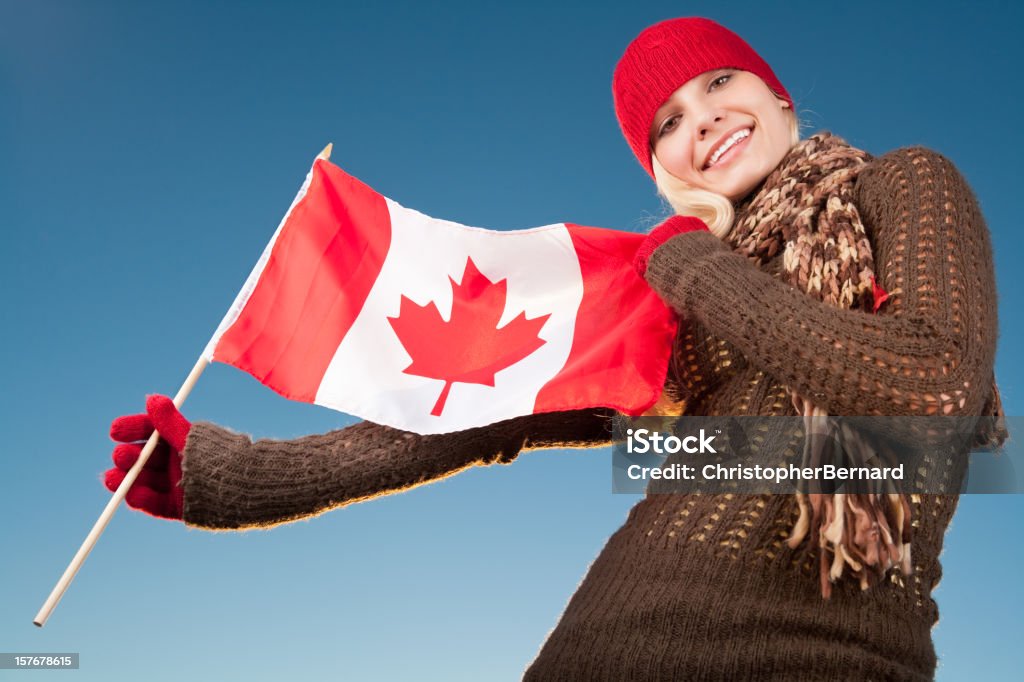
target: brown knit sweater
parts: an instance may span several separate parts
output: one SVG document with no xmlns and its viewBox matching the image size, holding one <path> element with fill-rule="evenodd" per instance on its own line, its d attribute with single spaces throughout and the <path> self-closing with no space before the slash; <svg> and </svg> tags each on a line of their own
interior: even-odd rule
<svg viewBox="0 0 1024 682">
<path fill-rule="evenodd" d="M 874 160 L 857 179 L 857 204 L 874 246 L 877 273 L 891 298 L 877 315 L 823 305 L 758 269 L 707 232 L 674 237 L 652 255 L 646 275 L 650 284 L 688 319 L 677 339 L 670 381 L 691 414 L 795 415 L 783 385 L 789 385 L 836 415 L 981 414 L 990 398 L 997 329 L 993 266 L 988 233 L 972 193 L 950 162 L 932 151 L 910 147 Z M 941 574 L 938 558 L 944 533 L 956 506 L 956 496 L 914 496 L 914 574 L 861 592 L 855 584 L 838 583 L 829 602 L 820 597 L 817 565 L 805 546 L 794 551 L 784 544 L 798 512 L 792 495 L 648 495 L 638 503 L 601 552 L 525 676 L 526 680 L 743 680 L 931 679 L 936 661 L 929 633 L 938 616 L 931 592 Z M 421 436 L 366 422 L 334 432 L 287 441 L 256 441 L 204 422 L 194 425 L 183 454 L 184 520 L 189 525 L 211 529 L 267 527 L 442 478 L 476 464 L 510 463 L 520 452 L 540 448 L 593 447 L 609 443 L 611 411 L 596 410 L 525 417 L 455 434 Z"/>
</svg>

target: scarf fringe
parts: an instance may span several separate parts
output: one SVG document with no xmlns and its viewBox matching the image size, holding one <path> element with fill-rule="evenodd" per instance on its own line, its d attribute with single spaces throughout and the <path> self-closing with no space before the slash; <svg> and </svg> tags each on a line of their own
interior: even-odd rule
<svg viewBox="0 0 1024 682">
<path fill-rule="evenodd" d="M 883 581 L 891 570 L 897 569 L 905 576 L 912 575 L 911 543 L 912 537 L 912 509 L 906 495 L 890 491 L 881 493 L 796 493 L 800 514 L 786 543 L 794 551 L 809 535 L 819 554 L 819 573 L 822 598 L 830 599 L 833 584 L 848 572 L 866 590 Z M 793 401 L 805 422 L 804 465 L 814 466 L 822 461 L 828 437 L 828 413 L 807 400 L 794 396 Z M 843 430 L 844 439 L 861 454 L 860 461 L 868 462 L 868 448 L 854 431 Z"/>
</svg>

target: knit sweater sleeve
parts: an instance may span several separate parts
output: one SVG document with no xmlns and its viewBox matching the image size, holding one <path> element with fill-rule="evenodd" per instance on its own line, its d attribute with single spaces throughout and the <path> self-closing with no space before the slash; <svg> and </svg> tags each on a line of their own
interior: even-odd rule
<svg viewBox="0 0 1024 682">
<path fill-rule="evenodd" d="M 997 330 L 995 283 L 989 234 L 972 191 L 949 160 L 924 148 L 905 148 L 876 159 L 857 178 L 857 204 L 874 247 L 876 278 L 891 296 L 877 314 L 841 309 L 822 303 L 761 270 L 708 232 L 681 234 L 664 243 L 650 258 L 645 279 L 680 315 L 695 318 L 717 336 L 735 345 L 752 363 L 836 415 L 979 415 L 991 389 Z"/>
<path fill-rule="evenodd" d="M 265 528 L 314 516 L 341 506 L 405 490 L 446 477 L 473 466 L 512 462 L 520 452 L 539 449 L 599 447 L 610 443 L 613 411 L 600 409 L 531 415 L 459 432 L 424 436 L 365 421 L 336 431 L 289 440 L 256 440 L 204 421 L 193 425 L 182 454 L 184 519 L 186 525 L 213 530 Z"/>
</svg>

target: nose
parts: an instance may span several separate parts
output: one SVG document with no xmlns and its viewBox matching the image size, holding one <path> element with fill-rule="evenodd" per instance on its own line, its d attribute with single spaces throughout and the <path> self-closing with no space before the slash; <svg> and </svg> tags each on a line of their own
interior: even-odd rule
<svg viewBox="0 0 1024 682">
<path fill-rule="evenodd" d="M 697 122 L 697 131 L 699 139 L 703 140 L 710 131 L 723 120 L 724 116 L 722 111 L 718 109 L 709 109 L 702 113 Z"/>
</svg>

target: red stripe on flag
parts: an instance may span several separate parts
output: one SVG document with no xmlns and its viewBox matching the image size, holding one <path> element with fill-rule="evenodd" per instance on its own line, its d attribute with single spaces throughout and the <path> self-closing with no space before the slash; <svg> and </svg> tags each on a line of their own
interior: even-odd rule
<svg viewBox="0 0 1024 682">
<path fill-rule="evenodd" d="M 340 343 L 358 315 L 380 271 L 390 245 L 391 225 L 385 199 L 367 186 L 326 161 L 319 160 L 314 163 L 313 174 L 306 194 L 294 207 L 276 241 L 263 272 L 237 321 L 224 333 L 213 354 L 216 360 L 241 368 L 289 399 L 313 402 L 322 379 Z"/>
<path fill-rule="evenodd" d="M 660 395 L 666 378 L 668 357 L 676 331 L 677 319 L 674 313 L 636 272 L 632 265 L 633 258 L 645 235 L 567 224 L 582 272 L 584 294 L 577 316 L 573 340 L 569 356 L 563 369 L 540 389 L 533 410 L 538 413 L 597 406 L 611 407 L 626 414 L 639 415 L 656 402 Z"/>
</svg>

